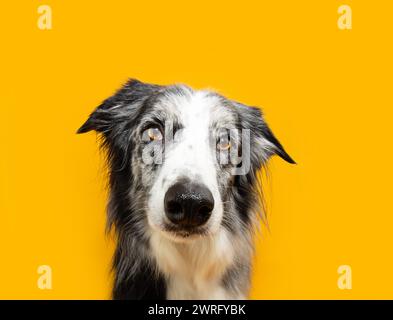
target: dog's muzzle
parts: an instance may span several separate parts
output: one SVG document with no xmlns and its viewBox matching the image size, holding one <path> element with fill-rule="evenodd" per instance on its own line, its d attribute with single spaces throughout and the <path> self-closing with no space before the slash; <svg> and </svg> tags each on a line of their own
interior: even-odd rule
<svg viewBox="0 0 393 320">
<path fill-rule="evenodd" d="M 178 182 L 171 186 L 167 191 L 164 198 L 164 204 L 166 217 L 174 224 L 181 228 L 188 229 L 201 226 L 207 222 L 211 215 L 214 205 L 214 199 L 212 194 L 208 188 L 202 184 L 195 183 L 187 181 L 181 181 L 183 182 Z"/>
</svg>

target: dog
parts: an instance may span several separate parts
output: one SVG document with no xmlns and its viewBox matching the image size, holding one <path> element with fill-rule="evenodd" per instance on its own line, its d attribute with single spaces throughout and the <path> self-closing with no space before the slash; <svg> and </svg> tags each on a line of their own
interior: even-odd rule
<svg viewBox="0 0 393 320">
<path fill-rule="evenodd" d="M 109 175 L 108 230 L 115 229 L 117 244 L 113 260 L 114 282 L 112 295 L 114 299 L 246 299 L 249 293 L 251 265 L 253 254 L 253 236 L 263 212 L 260 199 L 260 180 L 258 174 L 272 155 L 277 155 L 289 163 L 295 163 L 271 131 L 259 108 L 247 106 L 209 90 L 195 90 L 185 85 L 159 85 L 143 83 L 132 78 L 111 97 L 99 105 L 77 132 L 84 133 L 94 130 L 101 136 L 102 146 L 106 151 Z"/>
</svg>

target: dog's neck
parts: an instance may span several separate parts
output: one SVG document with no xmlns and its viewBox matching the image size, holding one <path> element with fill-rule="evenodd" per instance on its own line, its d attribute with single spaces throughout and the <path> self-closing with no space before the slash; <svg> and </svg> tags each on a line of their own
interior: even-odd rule
<svg viewBox="0 0 393 320">
<path fill-rule="evenodd" d="M 234 264 L 235 258 L 235 243 L 224 229 L 219 232 L 213 236 L 195 240 L 189 243 L 178 243 L 165 237 L 158 233 L 153 233 L 150 240 L 150 244 L 153 251 L 158 268 L 165 276 L 168 280 L 167 291 L 167 299 L 235 299 L 244 298 L 242 293 L 229 293 L 223 286 L 223 278 L 228 269 Z"/>
</svg>

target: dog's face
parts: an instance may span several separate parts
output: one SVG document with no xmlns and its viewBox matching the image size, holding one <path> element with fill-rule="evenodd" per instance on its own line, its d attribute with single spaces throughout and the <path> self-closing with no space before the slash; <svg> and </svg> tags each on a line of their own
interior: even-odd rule
<svg viewBox="0 0 393 320">
<path fill-rule="evenodd" d="M 133 79 L 112 97 L 107 100 L 93 112 L 87 122 L 79 129 L 80 133 L 95 130 L 103 134 L 104 144 L 108 149 L 110 166 L 112 209 L 112 220 L 120 227 L 128 224 L 132 221 L 149 228 L 154 232 L 159 232 L 175 241 L 191 241 L 198 237 L 215 234 L 221 228 L 234 228 L 248 222 L 250 211 L 255 204 L 256 173 L 272 154 L 277 154 L 287 161 L 293 163 L 293 161 L 269 129 L 258 109 L 242 105 L 209 91 L 195 91 L 186 86 L 160 86 L 145 84 Z"/>
</svg>

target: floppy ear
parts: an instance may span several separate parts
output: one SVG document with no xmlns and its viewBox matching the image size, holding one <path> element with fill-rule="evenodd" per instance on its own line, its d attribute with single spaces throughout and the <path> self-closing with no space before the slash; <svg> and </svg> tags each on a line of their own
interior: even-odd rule
<svg viewBox="0 0 393 320">
<path fill-rule="evenodd" d="M 134 79 L 130 79 L 126 84 L 111 97 L 107 99 L 93 111 L 85 123 L 78 129 L 77 134 L 84 133 L 94 130 L 107 136 L 110 135 L 113 130 L 121 130 L 125 122 L 131 120 L 137 115 L 140 108 L 144 101 L 154 92 L 160 87 L 160 86 L 143 83 Z"/>
<path fill-rule="evenodd" d="M 272 145 L 272 151 L 279 156 L 284 160 L 292 164 L 296 164 L 296 163 L 289 154 L 288 154 L 284 148 L 275 136 L 269 127 L 267 123 L 263 121 L 264 125 L 262 127 L 262 134 L 265 139 Z"/>
<path fill-rule="evenodd" d="M 260 109 L 256 107 L 250 107 L 236 102 L 237 107 L 240 108 L 240 115 L 242 123 L 243 128 L 248 128 L 251 132 L 254 137 L 251 140 L 255 147 L 253 153 L 255 158 L 259 158 L 260 162 L 264 162 L 269 157 L 275 154 L 279 156 L 286 161 L 292 164 L 296 163 L 287 152 L 275 136 L 265 121 L 262 113 Z"/>
</svg>

